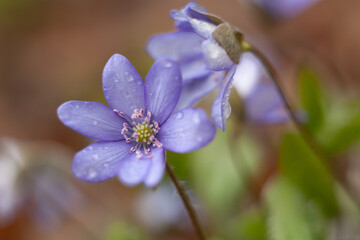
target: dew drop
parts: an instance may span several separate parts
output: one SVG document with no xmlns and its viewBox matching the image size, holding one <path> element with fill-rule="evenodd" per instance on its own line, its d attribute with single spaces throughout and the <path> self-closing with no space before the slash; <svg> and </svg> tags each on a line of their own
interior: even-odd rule
<svg viewBox="0 0 360 240">
<path fill-rule="evenodd" d="M 229 103 L 227 102 L 224 112 L 225 118 L 228 118 L 230 116 L 231 112 L 231 107 Z"/>
<path fill-rule="evenodd" d="M 182 112 L 178 112 L 176 117 L 178 118 L 176 119 L 180 119 L 179 120 L 183 118 L 183 113 Z"/>
<path fill-rule="evenodd" d="M 200 122 L 200 118 L 198 114 L 195 114 L 193 117 L 193 123 L 195 124 L 199 124 Z"/>
<path fill-rule="evenodd" d="M 97 175 L 97 173 L 94 168 L 89 168 L 87 174 L 88 179 L 92 179 L 96 177 Z"/>
<path fill-rule="evenodd" d="M 134 77 L 131 75 L 128 76 L 128 81 L 131 82 L 134 80 Z"/>
<path fill-rule="evenodd" d="M 92 124 L 95 126 L 99 123 L 95 120 L 93 120 Z"/>
<path fill-rule="evenodd" d="M 109 168 L 109 164 L 108 163 L 104 163 L 103 166 L 107 168 L 108 166 Z"/>
<path fill-rule="evenodd" d="M 99 160 L 99 155 L 97 154 L 92 154 L 92 158 L 95 160 Z"/>
<path fill-rule="evenodd" d="M 75 108 L 78 109 L 80 108 L 79 105 L 76 105 Z"/>
<path fill-rule="evenodd" d="M 170 67 L 172 66 L 172 63 L 168 62 L 167 61 L 164 65 L 164 66 L 169 68 Z"/>
<path fill-rule="evenodd" d="M 202 141 L 202 137 L 201 136 L 197 136 L 196 139 L 199 143 L 200 142 Z"/>
</svg>

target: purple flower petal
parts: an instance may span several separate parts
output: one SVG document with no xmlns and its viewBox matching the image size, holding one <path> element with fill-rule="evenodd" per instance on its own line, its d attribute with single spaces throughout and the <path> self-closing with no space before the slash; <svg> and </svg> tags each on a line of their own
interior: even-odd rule
<svg viewBox="0 0 360 240">
<path fill-rule="evenodd" d="M 170 11 L 170 17 L 175 20 L 175 27 L 179 29 L 179 30 L 186 31 L 193 31 L 193 28 L 188 20 L 188 17 L 182 12 L 177 10 L 174 10 Z"/>
<path fill-rule="evenodd" d="M 229 116 L 231 112 L 231 109 L 228 100 L 230 93 L 232 85 L 232 81 L 236 68 L 235 64 L 229 71 L 227 74 L 225 83 L 213 103 L 212 108 L 211 114 L 213 119 L 214 119 L 216 126 L 225 131 L 226 124 L 226 120 Z"/>
<path fill-rule="evenodd" d="M 138 109 L 145 108 L 144 95 L 144 90 L 142 78 L 136 70 L 127 59 L 123 56 L 118 54 L 114 54 L 107 63 L 104 68 L 103 75 L 103 87 L 104 95 L 107 101 L 111 108 L 116 109 L 121 112 L 124 112 L 127 116 L 131 116 L 134 110 L 134 109 Z"/>
<path fill-rule="evenodd" d="M 202 44 L 204 56 L 204 60 L 208 68 L 215 71 L 229 69 L 234 63 L 229 57 L 223 48 L 217 43 L 215 39 L 211 37 L 207 40 L 205 40 Z"/>
<path fill-rule="evenodd" d="M 179 101 L 175 109 L 177 110 L 185 108 L 194 106 L 198 101 L 217 87 L 221 84 L 222 80 L 224 77 L 224 72 L 222 71 L 216 71 L 218 72 L 213 72 L 211 75 L 200 79 L 196 79 L 192 81 L 192 82 L 185 85 L 183 85 Z"/>
<path fill-rule="evenodd" d="M 146 109 L 152 113 L 153 119 L 161 125 L 170 115 L 174 109 L 178 101 L 180 95 L 181 89 L 181 73 L 179 68 L 177 64 L 172 60 L 163 58 L 156 61 L 153 66 L 150 70 L 146 78 L 145 83 L 145 93 Z"/>
<path fill-rule="evenodd" d="M 144 156 L 141 158 L 137 158 L 137 154 L 133 153 L 129 155 L 121 162 L 120 169 L 118 176 L 122 183 L 128 186 L 134 186 L 142 182 L 143 182 L 149 171 L 151 164 L 151 159 L 146 156 Z"/>
<path fill-rule="evenodd" d="M 205 39 L 210 38 L 211 34 L 217 25 L 201 13 L 206 13 L 206 10 L 196 2 L 190 2 L 180 11 L 174 10 L 170 12 L 170 17 L 176 21 L 175 26 L 180 29 L 187 31 L 192 30 L 196 32 L 200 36 Z"/>
<path fill-rule="evenodd" d="M 75 176 L 84 181 L 91 182 L 98 182 L 106 180 L 114 176 L 118 173 L 120 165 L 121 160 L 126 157 L 129 153 L 132 146 L 124 141 L 118 141 L 116 142 L 97 142 L 90 145 L 84 149 L 80 151 L 75 155 L 73 163 L 73 172 Z"/>
<path fill-rule="evenodd" d="M 196 34 L 192 32 L 177 31 L 163 34 L 159 34 L 151 37 L 147 44 L 146 48 L 148 53 L 152 58 L 157 59 L 164 57 L 170 58 L 176 61 L 184 61 L 201 58 L 202 56 L 202 50 L 201 43 L 203 40 Z"/>
<path fill-rule="evenodd" d="M 165 158 L 165 150 L 162 148 L 154 148 L 150 150 L 153 157 L 149 160 L 151 160 L 151 165 L 146 177 L 144 180 L 144 184 L 150 188 L 152 188 L 156 187 L 161 180 L 164 174 L 165 164 L 166 159 Z"/>
<path fill-rule="evenodd" d="M 268 14 L 275 18 L 283 19 L 286 18 L 290 18 L 295 16 L 299 14 L 308 8 L 319 0 L 275 0 L 269 1 L 265 0 L 258 0 L 256 1 L 254 0 L 252 1 L 261 6 Z"/>
<path fill-rule="evenodd" d="M 245 98 L 250 95 L 258 84 L 262 81 L 271 81 L 271 78 L 264 68 L 260 60 L 254 54 L 249 52 L 246 52 L 241 55 L 240 61 L 236 68 L 233 78 L 233 85 L 238 94 L 243 98 Z"/>
<path fill-rule="evenodd" d="M 204 62 L 202 58 L 201 58 L 180 65 L 181 72 L 182 76 L 182 81 L 183 85 L 188 84 L 200 78 L 203 78 L 209 75 L 211 72 L 207 67 Z"/>
<path fill-rule="evenodd" d="M 212 122 L 208 117 L 205 112 L 201 109 L 196 109 L 188 108 L 186 109 L 180 110 L 171 115 L 167 121 L 162 125 L 157 137 L 162 144 L 165 149 L 168 150 L 180 153 L 184 153 L 192 151 L 200 148 L 208 144 L 215 136 L 216 128 Z"/>
<path fill-rule="evenodd" d="M 250 119 L 251 121 L 259 123 L 267 123 L 271 124 L 278 123 L 283 123 L 289 120 L 287 113 L 284 108 L 284 105 L 276 88 L 272 83 L 265 83 L 263 82 L 258 84 L 252 93 L 245 99 L 245 103 L 246 117 Z"/>
<path fill-rule="evenodd" d="M 125 121 L 114 113 L 110 108 L 103 104 L 96 102 L 70 101 L 63 104 L 58 108 L 57 112 L 60 119 L 65 125 L 82 134 L 91 138 L 109 141 L 110 140 L 120 140 L 124 138 L 121 133 L 122 125 Z"/>
</svg>

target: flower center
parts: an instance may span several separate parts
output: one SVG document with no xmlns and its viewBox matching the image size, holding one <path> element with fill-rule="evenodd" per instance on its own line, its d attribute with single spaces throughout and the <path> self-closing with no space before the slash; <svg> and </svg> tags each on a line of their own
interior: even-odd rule
<svg viewBox="0 0 360 240">
<path fill-rule="evenodd" d="M 155 137 L 158 132 L 159 132 L 160 128 L 158 122 L 154 121 L 151 122 L 151 118 L 152 114 L 148 111 L 145 116 L 145 109 L 135 109 L 133 113 L 130 118 L 122 112 L 117 111 L 119 110 L 114 109 L 113 111 L 121 117 L 125 119 L 129 123 L 123 123 L 123 127 L 121 131 L 127 143 L 136 142 L 135 146 L 130 148 L 130 152 L 135 152 L 138 158 L 142 158 L 143 153 L 150 158 L 152 157 L 150 146 L 157 147 L 162 147 L 162 145 Z"/>
<path fill-rule="evenodd" d="M 146 143 L 149 142 L 150 138 L 150 136 L 154 136 L 152 134 L 152 125 L 147 124 L 145 121 L 142 123 L 138 123 L 136 127 L 133 128 L 134 132 L 134 134 L 132 134 L 137 136 L 135 141 L 138 142 L 142 142 Z"/>
</svg>

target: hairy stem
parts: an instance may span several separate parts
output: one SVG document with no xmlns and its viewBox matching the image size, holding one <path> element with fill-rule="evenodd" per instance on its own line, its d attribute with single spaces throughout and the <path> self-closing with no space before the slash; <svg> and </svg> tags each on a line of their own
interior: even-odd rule
<svg viewBox="0 0 360 240">
<path fill-rule="evenodd" d="M 193 226 L 200 240 L 206 240 L 205 234 L 204 233 L 201 227 L 199 220 L 187 194 L 185 190 L 176 177 L 171 167 L 166 160 L 166 170 L 168 174 L 176 188 L 184 204 L 190 218 Z"/>
</svg>

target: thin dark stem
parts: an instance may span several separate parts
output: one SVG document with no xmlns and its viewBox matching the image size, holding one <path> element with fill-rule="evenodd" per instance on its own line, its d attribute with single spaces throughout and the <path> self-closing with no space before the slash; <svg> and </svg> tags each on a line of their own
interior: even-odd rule
<svg viewBox="0 0 360 240">
<path fill-rule="evenodd" d="M 291 119 L 299 133 L 300 133 L 307 144 L 318 157 L 319 160 L 323 163 L 324 167 L 329 168 L 327 160 L 328 156 L 316 142 L 311 135 L 303 125 L 299 122 L 293 109 L 286 97 L 282 87 L 279 81 L 279 78 L 271 64 L 263 54 L 259 50 L 247 43 L 243 41 L 243 50 L 253 52 L 261 61 L 263 63 L 275 85 L 283 101 Z M 341 187 L 347 191 L 349 195 L 360 210 L 360 204 L 358 200 L 352 193 L 348 186 L 338 179 L 338 177 L 329 169 L 332 174 L 334 178 L 338 182 Z"/>
<path fill-rule="evenodd" d="M 271 64 L 267 59 L 259 50 L 252 46 L 248 45 L 247 51 L 250 51 L 254 53 L 261 61 L 264 65 L 270 75 L 271 79 L 272 79 L 285 106 L 292 121 L 296 128 L 313 151 L 313 152 L 317 154 L 321 160 L 325 162 L 326 164 L 325 159 L 327 159 L 327 156 L 314 140 L 310 134 L 304 126 L 299 121 L 295 113 L 295 112 L 286 97 L 282 87 L 278 79 L 280 79 L 279 78 Z"/>
<path fill-rule="evenodd" d="M 171 167 L 168 163 L 166 160 L 166 170 L 168 174 L 176 188 L 184 204 L 190 218 L 193 226 L 200 240 L 206 240 L 205 234 L 204 233 L 200 225 L 200 223 L 197 216 L 195 211 L 185 190 L 176 177 Z"/>
</svg>

